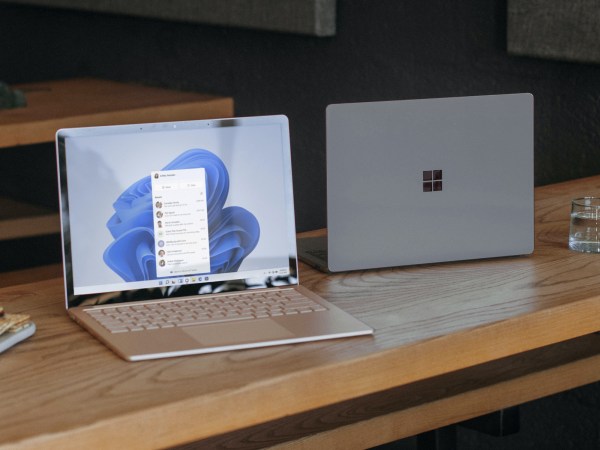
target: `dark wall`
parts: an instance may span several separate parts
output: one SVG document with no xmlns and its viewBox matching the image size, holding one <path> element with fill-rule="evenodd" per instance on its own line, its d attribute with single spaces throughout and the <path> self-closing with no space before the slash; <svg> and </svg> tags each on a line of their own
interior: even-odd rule
<svg viewBox="0 0 600 450">
<path fill-rule="evenodd" d="M 299 231 L 325 226 L 325 188 L 324 109 L 328 103 L 522 92 L 532 92 L 535 97 L 536 131 L 536 185 L 599 173 L 600 67 L 508 56 L 506 52 L 506 2 L 502 0 L 489 1 L 339 0 L 338 6 L 337 36 L 322 38 L 77 12 L 0 4 L 0 78 L 12 83 L 85 76 L 144 83 L 173 88 L 229 95 L 235 99 L 237 115 L 284 113 L 290 117 L 297 219 Z"/>
</svg>

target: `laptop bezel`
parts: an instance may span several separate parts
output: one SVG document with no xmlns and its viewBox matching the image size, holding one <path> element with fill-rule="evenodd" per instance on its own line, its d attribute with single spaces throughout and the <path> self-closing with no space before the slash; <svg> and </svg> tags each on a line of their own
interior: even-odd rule
<svg viewBox="0 0 600 450">
<path fill-rule="evenodd" d="M 59 200 L 65 295 L 65 304 L 67 309 L 82 305 L 88 305 L 114 303 L 124 303 L 153 300 L 165 299 L 163 290 L 156 288 L 129 289 L 88 295 L 75 294 L 72 262 L 69 205 L 69 183 L 67 171 L 67 156 L 66 141 L 69 137 L 78 136 L 126 133 L 140 133 L 177 128 L 183 130 L 196 128 L 200 130 L 207 128 L 241 127 L 272 124 L 281 126 L 281 142 L 284 167 L 290 168 L 284 174 L 285 201 L 288 226 L 289 274 L 284 277 L 265 277 L 265 283 L 270 283 L 277 279 L 277 286 L 295 286 L 299 285 L 295 229 L 295 215 L 294 210 L 288 118 L 284 115 L 272 115 L 235 118 L 225 118 L 157 123 L 132 124 L 61 129 L 56 132 L 56 153 L 59 188 Z M 254 278 L 233 277 L 229 281 L 235 284 L 236 291 L 264 287 L 257 286 Z M 169 298 L 190 296 L 189 290 L 180 289 L 168 295 Z M 198 295 L 203 286 L 210 283 L 200 282 L 192 285 L 197 292 L 193 295 Z"/>
</svg>

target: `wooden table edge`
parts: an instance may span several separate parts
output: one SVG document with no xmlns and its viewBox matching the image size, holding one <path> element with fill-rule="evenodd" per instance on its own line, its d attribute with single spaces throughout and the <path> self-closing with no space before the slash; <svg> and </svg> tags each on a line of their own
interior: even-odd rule
<svg viewBox="0 0 600 450">
<path fill-rule="evenodd" d="M 378 416 L 268 447 L 273 450 L 287 450 L 319 448 L 332 448 L 341 444 L 345 449 L 363 449 L 410 437 L 422 433 L 535 400 L 564 391 L 586 385 L 600 380 L 600 348 L 597 354 L 568 362 L 475 389 Z M 472 376 L 471 369 L 463 370 L 465 382 Z M 440 411 L 452 411 L 445 415 Z M 455 407 L 459 401 L 461 408 Z M 566 342 L 565 349 L 570 345 Z M 446 378 L 440 377 L 441 382 Z"/>
</svg>

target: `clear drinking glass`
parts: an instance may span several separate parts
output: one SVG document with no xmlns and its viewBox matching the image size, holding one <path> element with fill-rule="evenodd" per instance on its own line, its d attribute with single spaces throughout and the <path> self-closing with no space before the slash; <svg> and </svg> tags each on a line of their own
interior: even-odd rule
<svg viewBox="0 0 600 450">
<path fill-rule="evenodd" d="M 600 253 L 600 198 L 596 197 L 573 198 L 572 203 L 570 221 L 569 248 L 575 251 L 591 253 Z"/>
</svg>

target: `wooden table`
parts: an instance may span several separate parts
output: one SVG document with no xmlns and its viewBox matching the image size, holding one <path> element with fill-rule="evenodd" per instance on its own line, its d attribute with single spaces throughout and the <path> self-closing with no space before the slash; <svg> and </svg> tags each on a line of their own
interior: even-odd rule
<svg viewBox="0 0 600 450">
<path fill-rule="evenodd" d="M 600 380 L 600 311 L 600 255 L 574 253 L 567 248 L 569 207 L 571 197 L 600 193 L 600 176 L 536 189 L 536 251 L 530 256 L 326 275 L 301 266 L 301 282 L 377 329 L 373 336 L 134 363 L 121 360 L 67 318 L 63 308 L 63 286 L 59 278 L 0 289 L 0 299 L 9 312 L 29 312 L 39 327 L 35 336 L 0 356 L 0 448 L 132 448 L 169 447 L 203 439 L 203 448 L 234 441 L 252 448 L 277 445 L 283 448 L 364 448 L 412 435 Z"/>
<path fill-rule="evenodd" d="M 234 116 L 232 98 L 104 80 L 86 78 L 29 83 L 15 86 L 25 92 L 28 107 L 0 110 L 0 147 L 5 153 L 10 148 L 26 145 L 54 142 L 56 132 L 59 128 L 203 119 Z M 43 206 L 31 204 L 0 196 L 0 240 L 11 239 L 59 233 L 59 220 L 57 212 Z M 38 186 L 37 189 L 56 190 L 56 186 Z M 22 183 L 32 183 L 29 176 Z M 48 168 L 52 173 L 57 168 Z"/>
</svg>

